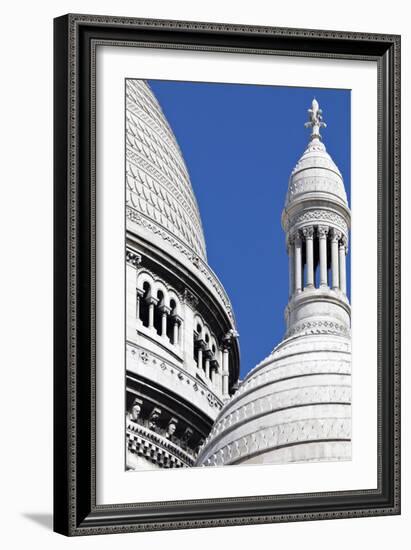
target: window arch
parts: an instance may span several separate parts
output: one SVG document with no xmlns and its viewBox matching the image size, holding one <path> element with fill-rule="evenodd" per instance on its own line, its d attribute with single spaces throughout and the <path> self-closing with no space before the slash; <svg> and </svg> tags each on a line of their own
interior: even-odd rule
<svg viewBox="0 0 411 550">
<path fill-rule="evenodd" d="M 145 281 L 142 288 L 143 292 L 142 299 L 141 297 L 139 308 L 139 316 L 143 326 L 148 327 L 149 325 L 149 306 L 148 301 L 151 295 L 151 287 L 148 281 Z"/>
</svg>

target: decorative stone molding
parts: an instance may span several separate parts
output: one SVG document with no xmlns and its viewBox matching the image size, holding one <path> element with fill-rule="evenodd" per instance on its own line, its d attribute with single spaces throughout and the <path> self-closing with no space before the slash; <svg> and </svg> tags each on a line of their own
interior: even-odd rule
<svg viewBox="0 0 411 550">
<path fill-rule="evenodd" d="M 126 254 L 126 263 L 130 264 L 134 267 L 138 267 L 140 264 L 142 260 L 142 256 L 127 249 Z"/>
<path fill-rule="evenodd" d="M 220 405 L 219 401 L 216 398 L 215 394 L 208 392 L 207 395 L 207 399 L 210 406 L 211 407 L 221 408 Z"/>
<path fill-rule="evenodd" d="M 295 201 L 297 195 L 310 192 L 311 193 L 319 191 L 325 192 L 334 195 L 341 196 L 343 193 L 343 184 L 340 177 L 336 176 L 336 179 L 325 177 L 309 177 L 305 176 L 304 178 L 296 179 L 289 185 L 288 194 L 288 202 Z"/>
<path fill-rule="evenodd" d="M 294 232 L 293 237 L 294 246 L 301 246 L 302 242 L 302 236 L 300 231 L 298 230 Z"/>
<path fill-rule="evenodd" d="M 219 466 L 243 461 L 248 457 L 261 452 L 272 451 L 281 447 L 326 440 L 341 441 L 351 441 L 351 418 L 316 418 L 285 423 L 253 432 L 233 441 L 214 452 L 202 462 L 202 466 Z M 202 458 L 202 453 L 207 449 L 207 440 L 199 452 L 200 465 Z"/>
<path fill-rule="evenodd" d="M 149 356 L 147 352 L 144 349 L 142 352 L 141 350 L 140 357 L 141 361 L 145 364 L 147 364 L 149 360 Z"/>
<path fill-rule="evenodd" d="M 218 408 L 218 410 L 222 408 L 223 404 L 222 400 L 210 390 L 208 386 L 185 370 L 172 364 L 156 355 L 148 352 L 144 349 L 131 347 L 130 353 L 134 356 L 136 352 L 136 348 L 142 362 L 146 365 L 155 368 L 159 366 L 165 375 L 169 374 L 176 377 L 181 383 L 192 387 L 194 392 L 199 392 L 207 400 L 210 407 Z M 213 400 L 208 399 L 208 393 L 213 394 Z"/>
<path fill-rule="evenodd" d="M 275 363 L 271 363 L 272 366 L 267 366 L 259 372 L 255 372 L 252 376 L 244 381 L 229 403 L 223 410 L 226 411 L 228 407 L 234 407 L 235 403 L 244 395 L 260 387 L 273 384 L 286 378 L 291 379 L 295 377 L 315 375 L 334 375 L 351 376 L 351 361 L 339 359 L 330 366 L 329 361 L 326 359 L 316 361 L 312 360 L 298 361 L 297 362 L 293 364 L 279 365 Z"/>
<path fill-rule="evenodd" d="M 335 228 L 331 228 L 330 234 L 331 236 L 331 241 L 336 242 L 340 241 L 340 240 L 342 237 L 342 233 L 336 229 Z"/>
<path fill-rule="evenodd" d="M 340 249 L 342 246 L 345 250 L 346 255 L 348 252 L 348 238 L 344 235 L 342 234 L 339 245 Z"/>
<path fill-rule="evenodd" d="M 187 304 L 194 310 L 198 307 L 199 300 L 191 291 L 186 288 L 184 291 L 183 296 L 183 302 Z"/>
<path fill-rule="evenodd" d="M 302 229 L 302 232 L 305 239 L 309 238 L 313 238 L 314 232 L 314 227 L 312 226 L 307 226 Z"/>
<path fill-rule="evenodd" d="M 317 229 L 318 233 L 320 237 L 327 237 L 327 236 L 329 232 L 329 227 L 321 225 L 319 225 Z"/>
<path fill-rule="evenodd" d="M 309 321 L 301 323 L 289 329 L 286 334 L 285 338 L 287 338 L 298 335 L 306 334 L 332 334 L 344 336 L 349 337 L 351 333 L 349 328 L 342 324 L 332 321 L 321 320 L 317 321 Z"/>
<path fill-rule="evenodd" d="M 311 210 L 298 214 L 294 218 L 287 220 L 285 230 L 288 231 L 292 227 L 298 226 L 306 223 L 310 223 L 314 225 L 328 223 L 338 226 L 347 236 L 348 232 L 348 227 L 346 222 L 340 214 L 331 211 L 319 209 L 314 209 L 316 210 Z"/>
<path fill-rule="evenodd" d="M 158 298 L 155 297 L 151 295 L 150 295 L 146 297 L 146 300 L 147 304 L 157 306 L 159 301 Z"/>
<path fill-rule="evenodd" d="M 228 414 L 221 417 L 215 424 L 209 435 L 209 439 L 214 439 L 232 428 L 235 429 L 239 423 L 252 422 L 253 418 L 262 416 L 273 413 L 284 408 L 291 408 L 294 406 L 308 406 L 312 404 L 351 404 L 351 384 L 344 385 L 338 384 L 334 385 L 330 384 L 325 386 L 317 386 L 307 385 L 294 388 L 290 388 L 280 391 L 271 391 L 265 395 L 241 405 L 237 408 L 232 408 Z"/>
</svg>

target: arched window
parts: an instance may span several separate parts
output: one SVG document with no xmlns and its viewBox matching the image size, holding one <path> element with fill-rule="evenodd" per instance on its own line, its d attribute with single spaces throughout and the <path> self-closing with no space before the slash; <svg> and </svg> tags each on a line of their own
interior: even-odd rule
<svg viewBox="0 0 411 550">
<path fill-rule="evenodd" d="M 151 294 L 151 288 L 149 282 L 144 282 L 143 287 L 143 291 L 144 293 L 140 301 L 139 310 L 139 316 L 143 326 L 148 327 L 149 325 L 149 309 L 148 300 Z"/>
</svg>

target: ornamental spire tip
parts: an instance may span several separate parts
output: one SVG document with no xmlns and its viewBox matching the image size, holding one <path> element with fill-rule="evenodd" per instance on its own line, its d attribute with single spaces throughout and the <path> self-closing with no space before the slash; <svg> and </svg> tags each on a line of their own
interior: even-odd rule
<svg viewBox="0 0 411 550">
<path fill-rule="evenodd" d="M 323 127 L 325 128 L 327 125 L 323 120 L 322 113 L 322 109 L 320 109 L 318 101 L 314 98 L 312 102 L 312 105 L 310 109 L 308 109 L 309 117 L 309 121 L 305 123 L 305 128 L 312 127 L 311 140 L 316 139 L 321 139 L 320 128 Z"/>
</svg>

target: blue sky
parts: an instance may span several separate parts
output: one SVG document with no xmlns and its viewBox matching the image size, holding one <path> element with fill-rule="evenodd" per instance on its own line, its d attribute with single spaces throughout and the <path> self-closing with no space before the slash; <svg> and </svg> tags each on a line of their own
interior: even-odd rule
<svg viewBox="0 0 411 550">
<path fill-rule="evenodd" d="M 288 297 L 288 264 L 281 218 L 290 173 L 307 145 L 310 131 L 303 126 L 308 119 L 307 111 L 314 96 L 318 101 L 328 128 L 322 130 L 323 142 L 342 173 L 350 204 L 350 91 L 326 89 L 164 81 L 148 80 L 149 84 L 157 98 L 174 132 L 184 157 L 199 206 L 206 240 L 208 262 L 220 279 L 232 302 L 240 335 L 241 377 L 268 355 L 281 340 L 285 332 L 284 311 Z M 349 262 L 347 279 L 350 280 Z"/>
</svg>

